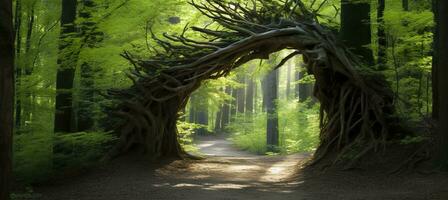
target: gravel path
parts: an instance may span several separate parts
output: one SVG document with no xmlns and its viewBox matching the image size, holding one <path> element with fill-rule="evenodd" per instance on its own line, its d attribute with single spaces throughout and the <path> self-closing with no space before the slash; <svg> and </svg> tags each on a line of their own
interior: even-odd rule
<svg viewBox="0 0 448 200">
<path fill-rule="evenodd" d="M 299 167 L 309 156 L 304 154 L 300 154 L 285 156 L 259 156 L 235 149 L 229 141 L 223 138 L 200 138 L 198 144 L 200 151 L 209 158 L 199 161 L 168 161 L 158 164 L 152 164 L 141 158 L 133 157 L 126 157 L 118 159 L 106 166 L 99 167 L 73 179 L 62 179 L 36 188 L 36 192 L 40 193 L 43 200 L 151 200 L 159 199 L 174 200 L 178 199 L 187 200 L 280 200 L 284 199 L 305 200 L 335 200 L 339 199 L 368 200 L 436 199 L 444 200 L 448 199 L 448 175 L 422 176 L 418 175 L 394 176 L 379 176 L 363 172 L 344 172 L 321 175 L 304 173 Z"/>
</svg>

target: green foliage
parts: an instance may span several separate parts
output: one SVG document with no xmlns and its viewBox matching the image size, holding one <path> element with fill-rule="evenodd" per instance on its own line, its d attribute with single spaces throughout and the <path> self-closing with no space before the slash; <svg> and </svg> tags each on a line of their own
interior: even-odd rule
<svg viewBox="0 0 448 200">
<path fill-rule="evenodd" d="M 69 167 L 84 167 L 89 165 L 101 158 L 102 155 L 111 147 L 110 145 L 116 138 L 111 133 L 103 132 L 81 132 L 77 133 L 63 134 L 56 135 L 54 142 L 54 168 L 59 169 Z"/>
<path fill-rule="evenodd" d="M 313 152 L 316 148 L 318 144 L 319 128 L 319 107 L 317 104 L 309 107 L 310 102 L 299 103 L 294 100 L 289 101 L 283 100 L 278 103 L 279 107 L 279 140 L 280 144 L 279 149 L 281 153 L 287 154 L 301 152 Z M 260 113 L 250 117 L 239 116 L 236 120 L 236 123 L 230 124 L 227 128 L 228 132 L 232 133 L 232 140 L 239 148 L 260 154 L 266 154 L 266 113 Z"/>
<path fill-rule="evenodd" d="M 190 152 L 195 152 L 199 149 L 193 144 L 193 140 L 192 137 L 196 129 L 203 128 L 203 126 L 198 124 L 185 122 L 179 120 L 177 123 L 178 135 L 178 139 L 181 145 L 184 149 L 185 151 Z"/>
</svg>

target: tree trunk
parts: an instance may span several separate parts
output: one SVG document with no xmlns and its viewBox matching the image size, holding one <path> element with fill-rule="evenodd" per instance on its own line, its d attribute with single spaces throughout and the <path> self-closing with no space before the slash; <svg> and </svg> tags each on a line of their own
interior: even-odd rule
<svg viewBox="0 0 448 200">
<path fill-rule="evenodd" d="M 404 11 L 409 11 L 409 0 L 402 0 L 402 6 Z"/>
<path fill-rule="evenodd" d="M 436 109 L 437 115 L 437 133 L 436 140 L 437 142 L 436 159 L 439 164 L 448 170 L 448 103 L 447 105 L 448 97 L 448 91 L 446 87 L 448 84 L 447 78 L 448 76 L 448 1 L 442 0 L 438 0 L 435 9 L 436 30 L 435 45 L 436 43 L 435 54 L 435 66 L 432 67 L 437 71 L 433 75 L 437 79 L 435 88 L 437 91 L 437 101 L 440 102 L 435 105 L 439 107 Z M 445 103 L 440 103 L 441 102 L 445 102 Z"/>
<path fill-rule="evenodd" d="M 387 40 L 385 28 L 384 14 L 385 8 L 385 0 L 378 0 L 377 16 L 378 30 L 377 36 L 378 38 L 378 70 L 386 70 L 387 66 L 386 67 L 387 61 Z"/>
<path fill-rule="evenodd" d="M 14 36 L 13 21 L 12 0 L 1 0 L 0 3 L 0 75 L 0 200 L 8 200 L 11 182 L 12 172 L 12 142 L 14 121 L 13 123 L 14 115 L 14 71 Z"/>
<path fill-rule="evenodd" d="M 278 140 L 279 136 L 278 123 L 277 102 L 278 98 L 278 79 L 279 73 L 277 69 L 267 75 L 266 80 L 266 96 L 267 126 L 266 132 L 267 136 L 267 151 L 272 152 L 276 152 L 278 149 Z"/>
<path fill-rule="evenodd" d="M 73 124 L 73 93 L 72 91 L 78 54 L 71 48 L 74 44 L 73 34 L 77 32 L 75 27 L 77 0 L 62 0 L 61 25 L 61 30 L 58 60 L 58 69 L 56 81 L 56 97 L 54 131 L 57 132 L 73 132 L 74 127 Z"/>
<path fill-rule="evenodd" d="M 368 64 L 369 66 L 373 66 L 373 54 L 371 49 L 365 46 L 371 45 L 371 36 L 370 13 L 370 3 L 365 3 L 353 2 L 350 0 L 341 0 L 341 24 L 340 37 L 351 50 L 355 53 L 361 57 L 365 64 Z"/>
</svg>

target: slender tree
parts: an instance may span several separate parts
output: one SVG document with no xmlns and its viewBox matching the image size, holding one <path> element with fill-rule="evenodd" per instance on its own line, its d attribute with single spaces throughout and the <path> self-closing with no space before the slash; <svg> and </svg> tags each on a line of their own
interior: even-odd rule
<svg viewBox="0 0 448 200">
<path fill-rule="evenodd" d="M 277 103 L 278 95 L 278 78 L 279 74 L 278 70 L 274 70 L 268 74 L 266 78 L 266 88 L 265 92 L 266 98 L 267 123 L 266 133 L 267 137 L 267 143 L 268 151 L 272 152 L 276 152 L 277 150 L 279 139 L 278 120 Z"/>
<path fill-rule="evenodd" d="M 14 34 L 13 23 L 12 0 L 1 0 L 0 3 L 0 200 L 9 200 L 9 189 L 11 181 L 12 165 L 12 144 L 13 128 L 14 124 L 13 120 L 14 110 L 14 54 L 15 54 L 14 47 Z"/>
<path fill-rule="evenodd" d="M 341 24 L 340 37 L 351 50 L 360 56 L 365 63 L 371 66 L 373 65 L 373 53 L 369 46 L 371 43 L 371 36 L 370 11 L 370 3 L 366 1 L 341 0 Z"/>
<path fill-rule="evenodd" d="M 447 80 L 448 74 L 448 1 L 442 0 L 436 0 L 434 9 L 435 13 L 436 28 L 435 35 L 435 47 L 434 58 L 435 60 L 433 68 L 433 75 L 436 79 L 434 87 L 436 94 L 435 98 L 437 102 L 433 105 L 438 107 L 434 109 L 437 123 L 436 138 L 437 143 L 436 158 L 438 164 L 443 166 L 448 170 L 448 105 L 446 102 L 448 101 L 448 91 L 446 87 L 448 84 Z M 445 103 L 439 103 L 444 101 Z"/>
<path fill-rule="evenodd" d="M 58 63 L 59 67 L 57 72 L 56 83 L 56 88 L 57 92 L 56 97 L 54 131 L 57 132 L 71 132 L 75 129 L 73 121 L 73 93 L 72 91 L 78 54 L 75 52 L 74 43 L 74 36 L 76 33 L 75 23 L 77 10 L 77 0 L 62 0 L 61 25 L 61 31 L 59 48 Z"/>
</svg>

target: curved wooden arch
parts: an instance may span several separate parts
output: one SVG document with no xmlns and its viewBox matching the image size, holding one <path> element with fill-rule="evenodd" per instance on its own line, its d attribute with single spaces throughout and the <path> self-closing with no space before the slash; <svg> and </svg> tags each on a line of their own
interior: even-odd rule
<svg viewBox="0 0 448 200">
<path fill-rule="evenodd" d="M 164 34 L 162 40 L 151 34 L 159 46 L 154 48 L 153 56 L 148 59 L 139 59 L 127 52 L 122 55 L 136 67 L 129 75 L 135 84 L 130 88 L 112 93 L 123 102 L 116 114 L 123 118 L 123 124 L 117 129 L 121 135 L 119 143 L 110 155 L 125 151 L 136 144 L 144 148 L 146 153 L 152 157 L 171 156 L 183 157 L 185 155 L 177 140 L 176 122 L 178 118 L 178 111 L 185 107 L 191 93 L 199 87 L 202 81 L 226 76 L 234 69 L 253 59 L 268 59 L 270 54 L 286 49 L 294 49 L 293 53 L 284 58 L 278 67 L 296 55 L 302 54 L 309 73 L 315 76 L 316 80 L 314 94 L 321 104 L 321 125 L 320 144 L 315 156 L 315 162 L 330 156 L 332 161 L 341 161 L 344 154 L 348 152 L 357 151 L 355 158 L 361 158 L 365 153 L 385 145 L 386 141 L 396 136 L 389 131 L 394 122 L 393 94 L 384 78 L 362 66 L 355 56 L 339 43 L 331 31 L 319 23 L 312 13 L 308 11 L 300 0 L 275 1 L 267 0 L 255 0 L 248 3 L 226 2 L 219 0 L 207 0 L 203 3 L 190 3 L 203 14 L 214 21 L 213 28 L 188 27 L 179 35 Z M 188 28 L 200 34 L 205 39 L 199 40 L 186 37 Z"/>
</svg>

